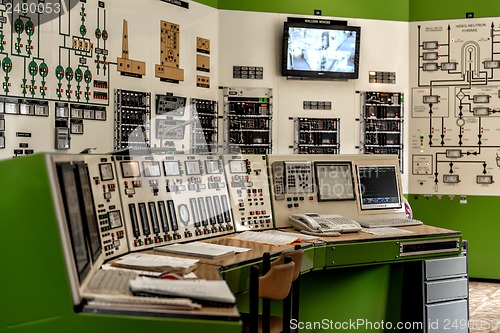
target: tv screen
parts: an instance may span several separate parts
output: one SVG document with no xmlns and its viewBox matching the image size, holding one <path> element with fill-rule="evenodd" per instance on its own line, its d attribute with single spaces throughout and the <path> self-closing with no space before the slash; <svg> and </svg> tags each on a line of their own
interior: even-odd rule
<svg viewBox="0 0 500 333">
<path fill-rule="evenodd" d="M 340 79 L 358 79 L 360 35 L 360 27 L 331 25 L 301 22 L 285 22 L 284 28 L 283 43 L 282 75 L 293 77 L 325 78 Z"/>
</svg>

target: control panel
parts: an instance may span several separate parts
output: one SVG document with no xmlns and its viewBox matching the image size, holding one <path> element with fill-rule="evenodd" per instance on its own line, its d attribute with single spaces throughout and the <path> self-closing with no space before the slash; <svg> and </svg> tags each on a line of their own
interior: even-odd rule
<svg viewBox="0 0 500 333">
<path fill-rule="evenodd" d="M 178 155 L 156 156 L 116 156 L 116 165 L 129 246 L 131 251 L 141 250 L 161 245 L 168 242 L 172 242 L 205 238 L 234 232 L 234 226 L 221 156 Z"/>
<path fill-rule="evenodd" d="M 271 203 L 268 182 L 268 175 L 265 155 L 226 155 L 224 158 L 224 163 L 227 179 L 228 188 L 231 200 L 236 231 L 273 229 L 273 223 Z"/>
<path fill-rule="evenodd" d="M 339 133 L 340 122 L 340 118 L 306 118 L 301 117 L 297 118 L 294 118 L 294 127 L 295 131 L 294 144 L 294 153 L 303 154 L 338 154 L 340 150 L 340 131 Z"/>
<path fill-rule="evenodd" d="M 102 243 L 103 251 L 106 259 L 112 258 L 127 253 L 129 248 L 127 243 L 126 236 L 125 223 L 120 198 L 117 173 L 114 162 L 110 156 L 97 156 L 87 155 L 84 160 L 88 166 L 90 181 L 96 212 L 97 221 Z"/>
<path fill-rule="evenodd" d="M 358 221 L 373 219 L 404 217 L 404 211 L 401 204 L 402 192 L 400 185 L 397 156 L 392 155 L 271 155 L 267 156 L 270 173 L 270 187 L 272 191 L 271 197 L 273 210 L 274 223 L 277 228 L 290 227 L 288 217 L 293 214 L 315 213 L 320 214 L 338 214 Z M 370 201 L 385 202 L 389 200 L 397 202 L 394 206 L 376 210 L 362 209 L 360 203 L 365 196 L 374 194 L 364 200 Z M 365 189 L 359 182 L 359 178 L 372 180 L 371 184 L 374 188 L 372 193 Z M 381 172 L 372 172 L 371 174 L 361 171 L 371 167 L 375 170 L 383 170 L 388 169 L 394 172 L 384 178 Z M 389 187 L 387 184 L 378 188 L 376 184 L 387 182 L 391 179 L 392 193 L 386 193 L 385 187 Z"/>
</svg>

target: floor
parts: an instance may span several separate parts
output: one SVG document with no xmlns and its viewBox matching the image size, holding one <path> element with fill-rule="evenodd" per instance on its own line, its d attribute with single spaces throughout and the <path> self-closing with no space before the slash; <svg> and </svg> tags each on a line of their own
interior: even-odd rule
<svg viewBox="0 0 500 333">
<path fill-rule="evenodd" d="M 482 333 L 500 333 L 500 283 L 480 282 L 471 281 L 469 284 L 469 300 L 470 316 L 469 325 L 471 333 L 481 332 Z"/>
</svg>

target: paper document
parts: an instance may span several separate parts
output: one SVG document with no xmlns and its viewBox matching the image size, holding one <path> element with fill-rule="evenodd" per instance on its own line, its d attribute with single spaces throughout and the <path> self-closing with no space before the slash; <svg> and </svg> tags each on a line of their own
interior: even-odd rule
<svg viewBox="0 0 500 333">
<path fill-rule="evenodd" d="M 303 241 L 316 240 L 320 238 L 317 236 L 307 235 L 300 233 L 301 234 L 298 233 L 286 232 L 278 230 L 267 230 L 262 232 L 267 233 L 273 235 L 286 235 L 292 237 L 300 237 L 301 241 Z"/>
<path fill-rule="evenodd" d="M 230 306 L 234 305 L 236 301 L 235 297 L 224 280 L 171 280 L 153 279 L 140 277 L 130 281 L 130 287 L 133 293 L 137 295 L 148 296 L 183 297 L 192 299 L 194 301 L 204 305 L 217 306 Z"/>
<path fill-rule="evenodd" d="M 379 236 L 393 235 L 410 234 L 414 232 L 410 231 L 397 228 L 389 227 L 382 227 L 378 228 L 362 228 L 361 232 L 370 233 Z"/>
<path fill-rule="evenodd" d="M 247 241 L 251 241 L 261 243 L 273 245 L 284 245 L 296 243 L 301 241 L 300 235 L 296 235 L 292 236 L 284 234 L 273 234 L 261 232 L 246 231 L 234 237 L 236 239 Z"/>
<path fill-rule="evenodd" d="M 157 251 L 191 255 L 209 258 L 216 258 L 243 252 L 250 251 L 250 249 L 246 248 L 214 244 L 198 241 L 189 243 L 181 244 L 174 244 L 155 248 L 154 250 Z"/>
<path fill-rule="evenodd" d="M 162 271 L 178 271 L 184 274 L 190 272 L 196 267 L 197 259 L 190 259 L 173 257 L 169 256 L 148 254 L 144 253 L 131 253 L 119 259 L 113 263 L 114 266 L 130 268 L 135 268 L 147 270 Z"/>
</svg>

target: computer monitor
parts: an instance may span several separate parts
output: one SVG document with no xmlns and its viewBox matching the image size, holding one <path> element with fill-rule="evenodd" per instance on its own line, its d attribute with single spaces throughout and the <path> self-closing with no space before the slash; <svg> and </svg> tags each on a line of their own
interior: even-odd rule
<svg viewBox="0 0 500 333">
<path fill-rule="evenodd" d="M 318 197 L 318 201 L 352 200 L 355 200 L 354 191 L 353 178 L 351 168 L 351 164 L 348 162 L 314 162 Z"/>
<path fill-rule="evenodd" d="M 359 197 L 360 208 L 362 211 L 371 210 L 382 210 L 386 209 L 392 212 L 396 209 L 401 208 L 402 204 L 397 165 L 357 165 L 357 177 Z"/>
</svg>

